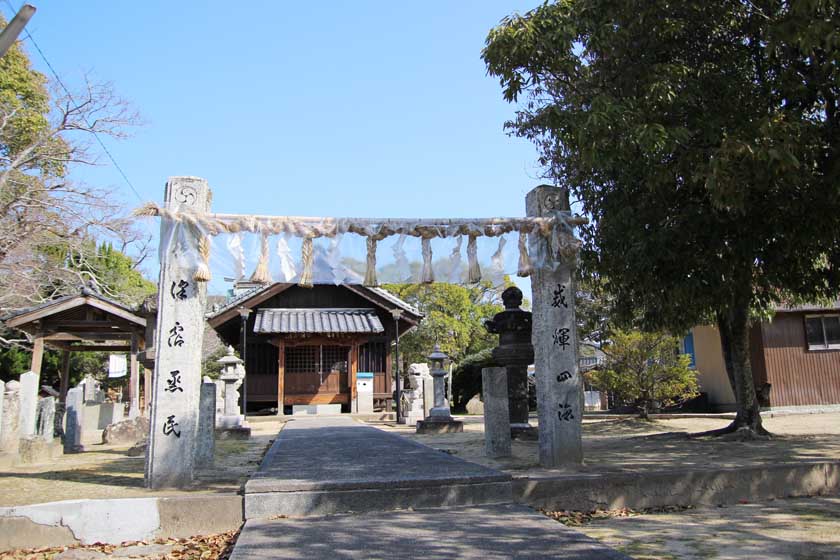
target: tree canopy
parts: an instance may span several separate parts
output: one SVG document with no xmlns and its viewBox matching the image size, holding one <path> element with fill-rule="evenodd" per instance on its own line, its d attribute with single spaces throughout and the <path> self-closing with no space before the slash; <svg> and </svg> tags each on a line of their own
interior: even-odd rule
<svg viewBox="0 0 840 560">
<path fill-rule="evenodd" d="M 137 118 L 124 101 L 115 96 L 109 84 L 92 83 L 86 79 L 84 87 L 74 94 L 57 87 L 51 96 L 47 77 L 32 69 L 27 54 L 16 43 L 0 60 L 0 308 L 22 307 L 75 290 L 87 279 L 79 274 L 83 267 L 70 266 L 71 253 L 75 262 L 99 257 L 85 251 L 96 246 L 91 240 L 108 239 L 120 242 L 122 251 L 131 243 L 141 239 L 122 215 L 118 199 L 113 192 L 77 183 L 71 179 L 72 166 L 96 164 L 96 155 L 88 151 L 91 134 L 124 137 L 126 127 L 137 122 Z M 58 249 L 65 251 L 62 255 L 55 254 Z M 0 16 L 0 27 L 6 24 Z"/>
<path fill-rule="evenodd" d="M 581 230 L 585 245 L 582 261 L 586 274 L 608 277 L 618 319 L 640 318 L 642 326 L 680 332 L 697 323 L 713 321 L 719 326 L 726 365 L 739 405 L 735 426 L 762 431 L 749 364 L 749 313 L 768 313 L 780 302 L 836 297 L 840 259 L 840 219 L 838 97 L 840 93 L 840 9 L 835 1 L 636 0 L 565 0 L 542 5 L 527 14 L 510 16 L 490 32 L 483 55 L 490 74 L 499 77 L 506 100 L 519 103 L 516 118 L 506 126 L 537 144 L 548 176 L 572 190 L 592 222 Z"/>
<path fill-rule="evenodd" d="M 429 284 L 390 284 L 382 286 L 407 302 L 419 308 L 426 315 L 418 327 L 400 339 L 401 361 L 405 363 L 426 362 L 435 344 L 439 344 L 441 348 L 453 362 L 460 362 L 464 357 L 495 346 L 498 337 L 489 333 L 484 326 L 483 321 L 502 311 L 503 307 L 500 303 L 500 293 L 506 286 L 495 288 L 487 282 L 472 286 L 441 283 Z"/>
</svg>

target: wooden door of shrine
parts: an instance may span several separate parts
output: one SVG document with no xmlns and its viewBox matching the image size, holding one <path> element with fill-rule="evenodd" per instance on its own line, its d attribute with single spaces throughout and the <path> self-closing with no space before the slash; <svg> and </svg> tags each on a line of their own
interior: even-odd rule
<svg viewBox="0 0 840 560">
<path fill-rule="evenodd" d="M 286 346 L 284 350 L 283 369 L 284 405 L 307 404 L 350 404 L 350 388 L 349 371 L 351 346 L 337 345 L 300 345 L 298 346 Z"/>
</svg>

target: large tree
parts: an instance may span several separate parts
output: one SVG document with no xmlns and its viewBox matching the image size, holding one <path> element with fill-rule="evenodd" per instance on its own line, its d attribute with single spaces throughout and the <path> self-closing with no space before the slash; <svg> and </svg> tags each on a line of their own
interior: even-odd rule
<svg viewBox="0 0 840 560">
<path fill-rule="evenodd" d="M 99 258 L 91 239 L 109 239 L 119 241 L 124 251 L 127 242 L 138 240 L 119 206 L 119 200 L 112 192 L 71 181 L 71 169 L 77 165 L 97 164 L 97 157 L 89 147 L 95 140 L 94 135 L 123 137 L 126 126 L 136 122 L 137 118 L 124 101 L 116 97 L 108 84 L 96 84 L 87 80 L 77 93 L 69 93 L 60 85 L 50 94 L 46 77 L 32 69 L 29 59 L 19 45 L 14 45 L 0 60 L 0 308 L 6 309 L 24 306 L 75 290 L 92 276 L 93 270 L 89 267 L 70 265 Z M 55 248 L 61 248 L 64 252 L 56 258 Z M 0 16 L 0 26 L 6 24 Z"/>
<path fill-rule="evenodd" d="M 711 319 L 719 327 L 726 366 L 739 408 L 731 428 L 753 434 L 763 431 L 750 367 L 749 328 L 752 319 L 784 301 L 835 297 L 838 284 L 840 219 L 838 99 L 840 95 L 840 9 L 835 1 L 703 0 L 566 0 L 544 4 L 525 14 L 508 17 L 489 34 L 483 56 L 490 74 L 499 77 L 506 100 L 520 103 L 510 130 L 537 143 L 548 175 L 571 190 L 593 221 L 581 231 L 585 242 L 583 265 L 588 272 L 609 278 L 619 318 L 640 317 L 643 326 L 678 331 Z"/>
</svg>

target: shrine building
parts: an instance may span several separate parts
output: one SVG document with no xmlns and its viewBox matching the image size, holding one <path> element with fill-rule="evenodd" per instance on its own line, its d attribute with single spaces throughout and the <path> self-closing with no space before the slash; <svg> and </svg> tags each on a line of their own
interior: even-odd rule
<svg viewBox="0 0 840 560">
<path fill-rule="evenodd" d="M 224 343 L 239 349 L 243 332 L 246 340 L 246 373 L 247 411 L 252 412 L 275 408 L 288 414 L 294 405 L 338 404 L 343 412 L 353 412 L 357 373 L 372 373 L 374 381 L 374 406 L 391 409 L 394 390 L 391 347 L 396 338 L 419 324 L 423 315 L 415 308 L 384 289 L 351 284 L 331 285 L 322 284 L 309 288 L 287 283 L 275 283 L 268 285 L 258 285 L 240 292 L 232 299 L 208 315 L 207 321 Z"/>
</svg>

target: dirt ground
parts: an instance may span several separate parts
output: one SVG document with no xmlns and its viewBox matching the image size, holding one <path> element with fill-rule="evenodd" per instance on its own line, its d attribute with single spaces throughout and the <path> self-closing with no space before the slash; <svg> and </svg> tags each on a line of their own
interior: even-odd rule
<svg viewBox="0 0 840 560">
<path fill-rule="evenodd" d="M 687 434 L 723 427 L 731 421 L 727 418 L 716 417 L 643 420 L 628 417 L 604 419 L 585 417 L 583 425 L 584 464 L 578 467 L 561 469 L 541 469 L 538 464 L 538 447 L 536 441 L 513 441 L 513 457 L 495 460 L 484 457 L 483 418 L 475 416 L 458 417 L 465 422 L 464 432 L 459 434 L 417 435 L 411 427 L 382 424 L 376 425 L 467 460 L 517 474 L 588 472 L 633 472 L 674 468 L 731 467 L 790 462 L 840 459 L 840 413 L 781 415 L 763 418 L 765 427 L 775 435 L 768 441 L 724 441 L 714 438 L 688 438 Z"/>
<path fill-rule="evenodd" d="M 213 467 L 199 470 L 192 488 L 188 490 L 149 490 L 143 487 L 144 457 L 128 457 L 128 446 L 86 445 L 86 451 L 80 454 L 64 455 L 49 464 L 20 466 L 4 469 L 0 474 L 0 506 L 12 506 L 73 499 L 124 498 L 180 495 L 194 493 L 218 493 L 237 492 L 248 478 L 258 467 L 265 452 L 284 424 L 274 417 L 249 418 L 253 436 L 247 441 L 216 439 L 216 460 Z"/>
<path fill-rule="evenodd" d="M 769 502 L 712 508 L 694 509 L 674 512 L 602 519 L 583 524 L 574 528 L 615 548 L 638 560 L 835 560 L 840 559 L 840 497 L 814 497 L 779 500 Z"/>
</svg>

